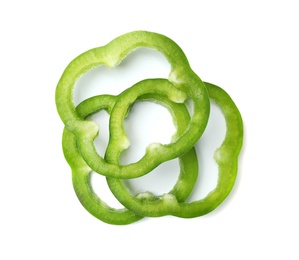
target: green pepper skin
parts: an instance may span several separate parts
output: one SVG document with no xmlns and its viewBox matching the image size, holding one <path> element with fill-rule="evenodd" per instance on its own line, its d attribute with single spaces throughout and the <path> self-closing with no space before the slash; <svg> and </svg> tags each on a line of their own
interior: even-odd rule
<svg viewBox="0 0 299 260">
<path fill-rule="evenodd" d="M 96 195 L 92 188 L 90 181 L 90 175 L 92 171 L 81 155 L 77 145 L 77 138 L 65 127 L 62 140 L 64 154 L 66 159 L 72 170 L 73 185 L 77 196 L 82 205 L 95 217 L 109 224 L 122 225 L 129 224 L 139 220 L 143 217 L 125 208 L 123 209 L 114 209 L 108 205 Z M 128 95 L 136 97 L 136 101 L 149 101 L 156 102 L 166 107 L 170 112 L 177 129 L 174 139 L 185 131 L 188 126 L 190 119 L 189 113 L 184 104 L 175 103 L 168 99 L 167 94 L 171 89 L 175 90 L 171 83 L 162 84 L 166 80 L 155 80 L 157 84 L 161 82 L 158 95 L 154 88 L 148 88 L 152 85 L 142 86 L 143 91 L 143 95 L 136 95 L 142 84 L 141 82 L 125 91 Z M 178 158 L 181 170 L 177 182 L 169 194 L 175 195 L 179 201 L 183 201 L 187 199 L 193 188 L 197 178 L 198 172 L 197 157 L 194 147 L 182 156 Z M 104 109 L 110 114 L 118 97 L 107 95 L 102 95 L 93 97 L 82 102 L 77 108 L 77 113 L 83 118 Z M 136 195 L 140 200 L 153 201 L 160 199 L 150 193 Z"/>
<path fill-rule="evenodd" d="M 76 137 L 78 146 L 81 154 L 84 159 L 91 168 L 105 176 L 116 178 L 130 178 L 142 176 L 152 169 L 156 167 L 164 161 L 173 159 L 181 155 L 191 149 L 203 133 L 208 122 L 210 107 L 209 99 L 205 85 L 201 80 L 192 70 L 185 55 L 179 46 L 175 42 L 163 35 L 151 32 L 143 31 L 135 31 L 118 37 L 105 46 L 89 50 L 76 58 L 68 65 L 58 83 L 56 90 L 56 104 L 58 112 L 67 129 L 73 133 Z M 102 65 L 112 68 L 116 66 L 131 52 L 140 47 L 144 47 L 154 49 L 162 53 L 171 65 L 171 71 L 169 75 L 168 82 L 175 86 L 177 93 L 183 93 L 193 100 L 194 107 L 194 111 L 189 124 L 185 132 L 181 135 L 179 139 L 173 141 L 170 148 L 161 145 L 153 147 L 155 151 L 148 149 L 148 156 L 151 160 L 146 161 L 148 171 L 145 173 L 143 162 L 136 162 L 134 168 L 130 165 L 125 165 L 121 166 L 109 163 L 100 156 L 94 147 L 94 140 L 98 134 L 98 127 L 94 122 L 86 120 L 79 115 L 73 103 L 73 91 L 76 82 L 82 74 L 95 67 Z M 129 145 L 124 140 L 121 140 L 123 146 Z M 178 94 L 178 102 L 181 102 L 181 94 Z M 177 96 L 173 95 L 175 101 Z"/>
<path fill-rule="evenodd" d="M 159 200 L 149 201 L 139 200 L 138 197 L 133 197 L 123 184 L 122 179 L 107 178 L 110 189 L 118 200 L 127 208 L 133 210 L 138 214 L 150 217 L 157 217 L 165 215 L 171 215 L 186 218 L 192 218 L 207 214 L 219 206 L 229 194 L 233 187 L 237 175 L 238 163 L 238 157 L 242 146 L 243 138 L 243 125 L 241 115 L 236 105 L 227 93 L 221 88 L 209 83 L 205 83 L 211 100 L 219 106 L 225 118 L 227 131 L 223 142 L 219 148 L 214 152 L 214 158 L 218 166 L 218 182 L 216 188 L 212 191 L 203 199 L 189 203 L 178 201 L 175 195 L 170 194 L 166 194 Z M 118 154 L 109 153 L 106 159 L 112 162 L 118 162 Z M 112 111 L 111 117 L 114 116 Z M 116 124 L 114 127 L 118 127 Z"/>
<path fill-rule="evenodd" d="M 65 126 L 63 133 L 62 144 L 64 155 L 72 170 L 72 178 L 74 190 L 80 202 L 86 209 L 91 214 L 102 221 L 110 224 L 119 225 L 126 225 L 137 221 L 144 218 L 126 209 L 114 209 L 108 205 L 96 195 L 92 188 L 90 177 L 92 170 L 86 163 L 79 152 L 77 146 L 76 137 Z M 103 95 L 102 96 L 90 98 L 81 103 L 77 108 L 78 113 L 84 117 L 90 114 L 95 113 L 103 109 L 109 112 L 113 106 L 116 100 L 116 96 Z"/>
</svg>

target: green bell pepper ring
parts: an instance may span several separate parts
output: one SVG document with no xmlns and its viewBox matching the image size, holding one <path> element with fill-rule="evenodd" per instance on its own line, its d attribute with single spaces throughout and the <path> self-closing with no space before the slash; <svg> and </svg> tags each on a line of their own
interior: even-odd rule
<svg viewBox="0 0 299 260">
<path fill-rule="evenodd" d="M 177 142 L 172 142 L 169 144 L 164 145 L 155 143 L 148 146 L 144 156 L 139 161 L 126 165 L 121 165 L 113 163 L 110 163 L 102 158 L 97 152 L 94 144 L 90 145 L 86 144 L 84 141 L 77 140 L 77 144 L 81 154 L 85 161 L 94 171 L 106 176 L 114 176 L 112 171 L 118 168 L 122 179 L 135 178 L 145 175 L 152 170 L 158 165 L 166 161 L 177 157 L 178 153 L 180 155 L 184 153 L 192 147 L 192 144 L 184 139 L 176 138 Z M 137 83 L 130 88 L 122 92 L 118 97 L 120 100 L 116 108 L 114 106 L 112 111 L 117 110 L 112 114 L 115 116 L 110 118 L 110 137 L 109 144 L 106 151 L 106 155 L 110 153 L 114 153 L 119 154 L 119 151 L 128 148 L 130 142 L 127 137 L 123 128 L 123 120 L 121 129 L 118 125 L 117 119 L 123 119 L 128 112 L 130 106 L 141 96 L 148 93 L 166 96 L 173 102 L 184 102 L 187 97 L 184 92 L 176 88 L 167 79 L 147 79 Z M 184 133 L 189 125 L 181 132 Z M 110 170 L 107 175 L 107 168 Z"/>
<path fill-rule="evenodd" d="M 152 48 L 162 53 L 171 65 L 171 71 L 168 79 L 177 89 L 185 92 L 192 100 L 194 104 L 194 111 L 189 124 L 185 132 L 181 135 L 179 139 L 173 141 L 170 148 L 161 145 L 147 151 L 147 157 L 154 159 L 147 162 L 147 169 L 153 169 L 163 161 L 158 158 L 162 153 L 165 154 L 163 160 L 169 160 L 175 158 L 188 151 L 197 141 L 203 133 L 208 121 L 210 105 L 209 100 L 205 86 L 201 80 L 192 70 L 185 55 L 178 45 L 170 39 L 160 34 L 143 31 L 135 31 L 118 37 L 105 46 L 89 50 L 76 58 L 68 65 L 58 83 L 56 90 L 56 104 L 59 115 L 67 128 L 76 136 L 77 142 L 81 155 L 91 168 L 106 176 L 118 178 L 130 178 L 145 175 L 143 164 L 136 161 L 133 173 L 131 165 L 118 166 L 108 163 L 102 158 L 97 153 L 93 143 L 98 133 L 98 126 L 93 122 L 80 117 L 75 108 L 73 101 L 73 92 L 75 84 L 79 77 L 86 72 L 91 69 L 101 65 L 105 65 L 110 68 L 114 68 L 131 52 L 137 48 L 142 47 Z M 124 141 L 123 145 L 127 145 Z"/>
<path fill-rule="evenodd" d="M 237 107 L 231 98 L 225 91 L 218 87 L 209 83 L 205 83 L 211 100 L 215 102 L 221 109 L 225 118 L 227 131 L 224 141 L 214 154 L 214 158 L 218 165 L 218 182 L 216 188 L 212 191 L 203 199 L 189 203 L 179 202 L 174 194 L 166 194 L 159 200 L 152 201 L 148 200 L 144 201 L 132 196 L 123 183 L 121 179 L 107 178 L 108 184 L 115 197 L 127 208 L 132 210 L 136 213 L 144 216 L 155 217 L 166 215 L 172 215 L 185 218 L 191 218 L 200 216 L 208 213 L 218 207 L 228 195 L 233 187 L 237 173 L 238 163 L 238 156 L 242 146 L 243 136 L 243 125 L 241 116 Z M 108 153 L 106 159 L 112 163 L 118 163 L 119 159 L 119 153 Z M 113 126 L 116 128 L 122 128 L 121 119 Z M 120 98 L 115 105 L 116 108 L 121 100 Z M 111 118 L 114 117 L 112 109 Z"/>
<path fill-rule="evenodd" d="M 63 149 L 65 157 L 72 170 L 73 185 L 77 196 L 82 205 L 94 216 L 106 223 L 120 225 L 129 224 L 137 221 L 143 217 L 136 214 L 132 211 L 125 209 L 115 209 L 110 207 L 95 194 L 90 183 L 90 176 L 92 169 L 86 163 L 82 157 L 77 147 L 76 141 L 76 137 L 65 127 L 63 134 Z M 175 195 L 179 201 L 184 201 L 188 197 L 192 190 L 196 180 L 198 172 L 197 159 L 195 149 L 193 148 L 179 158 L 181 171 L 178 179 L 174 187 L 169 193 Z M 176 135 L 182 134 L 188 126 L 189 120 L 189 115 L 186 107 L 182 104 L 178 104 L 170 101 L 166 96 L 150 93 L 151 89 L 147 93 L 139 96 L 137 101 L 151 100 L 158 103 L 166 107 L 171 113 L 177 129 Z M 118 97 L 107 95 L 103 95 L 93 97 L 84 101 L 77 107 L 77 111 L 80 116 L 84 118 L 103 109 L 110 113 Z M 139 199 L 144 200 L 156 200 L 158 198 L 148 193 L 138 195 Z M 138 85 L 128 89 L 127 92 L 136 92 Z"/>
</svg>

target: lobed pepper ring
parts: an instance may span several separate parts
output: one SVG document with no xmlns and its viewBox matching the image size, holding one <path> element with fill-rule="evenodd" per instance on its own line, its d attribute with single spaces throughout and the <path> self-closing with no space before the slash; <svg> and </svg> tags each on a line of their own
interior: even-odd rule
<svg viewBox="0 0 299 260">
<path fill-rule="evenodd" d="M 173 159 L 188 151 L 197 141 L 203 133 L 208 121 L 210 105 L 206 87 L 199 77 L 192 70 L 185 55 L 179 46 L 175 42 L 163 35 L 155 33 L 143 31 L 135 31 L 118 37 L 106 45 L 98 48 L 92 49 L 80 55 L 71 62 L 65 70 L 58 83 L 56 90 L 56 104 L 59 115 L 67 128 L 76 136 L 78 145 L 80 149 L 82 157 L 86 160 L 90 167 L 95 169 L 103 175 L 118 178 L 129 178 L 141 176 L 147 173 L 140 170 L 142 165 L 140 161 L 134 163 L 134 172 L 131 171 L 131 165 L 125 165 L 121 167 L 117 165 L 109 163 L 98 154 L 94 146 L 94 140 L 98 134 L 98 127 L 94 122 L 86 120 L 80 117 L 77 112 L 73 100 L 73 92 L 76 81 L 85 72 L 99 65 L 105 65 L 110 68 L 114 68 L 131 52 L 139 47 L 145 47 L 154 49 L 162 53 L 171 65 L 171 71 L 167 80 L 177 88 L 176 92 L 180 92 L 181 95 L 173 95 L 178 98 L 177 102 L 183 102 L 182 95 L 187 97 L 192 99 L 194 106 L 194 112 L 191 118 L 189 125 L 184 133 L 176 140 L 172 142 L 171 147 L 163 146 L 156 146 L 154 150 L 147 149 L 148 156 L 153 159 L 147 162 L 149 170 L 153 169 L 164 161 Z M 126 140 L 120 140 L 123 147 L 127 145 Z"/>
<path fill-rule="evenodd" d="M 63 149 L 65 157 L 72 170 L 73 185 L 76 193 L 81 203 L 92 215 L 105 222 L 118 225 L 129 224 L 142 218 L 142 216 L 131 210 L 125 209 L 115 209 L 106 204 L 103 200 L 96 195 L 92 188 L 90 177 L 92 170 L 85 161 L 80 153 L 75 136 L 65 127 L 63 134 Z M 192 191 L 198 174 L 197 158 L 195 149 L 191 148 L 187 153 L 179 157 L 180 166 L 181 170 L 177 181 L 172 190 L 167 193 L 176 196 L 178 201 L 182 201 L 186 200 Z M 166 97 L 168 96 L 155 92 L 148 84 L 143 88 L 147 90 L 147 94 L 139 95 L 136 101 L 154 101 L 166 107 L 172 115 L 177 127 L 177 135 L 181 134 L 187 128 L 190 118 L 188 111 L 184 104 L 180 104 L 173 102 Z M 110 114 L 118 100 L 119 102 L 121 96 L 102 95 L 95 96 L 82 102 L 77 108 L 78 114 L 83 118 L 104 109 Z M 143 201 L 148 200 L 154 201 L 160 199 L 149 194 L 140 194 L 137 198 Z M 130 94 L 137 93 L 141 82 L 125 91 Z M 170 83 L 160 86 L 160 89 L 170 90 Z M 128 110 L 129 106 L 123 109 Z M 121 196 L 121 192 L 118 194 Z"/>
<path fill-rule="evenodd" d="M 172 215 L 180 217 L 189 218 L 197 217 L 208 213 L 218 207 L 228 195 L 233 187 L 237 173 L 238 156 L 242 146 L 243 136 L 242 118 L 236 105 L 227 93 L 219 87 L 205 82 L 210 98 L 221 110 L 225 118 L 227 131 L 224 139 L 220 147 L 215 151 L 214 158 L 218 166 L 218 182 L 216 188 L 207 195 L 204 199 L 195 201 L 191 203 L 177 200 L 176 196 L 172 194 L 166 194 L 160 199 L 141 200 L 137 197 L 132 196 L 129 190 L 126 188 L 121 179 L 111 178 L 107 178 L 108 185 L 115 197 L 127 208 L 143 216 L 154 217 L 158 217 L 166 215 Z M 112 163 L 118 163 L 121 151 L 117 150 L 117 152 L 113 153 L 114 145 L 110 142 L 107 147 L 107 151 L 111 150 L 110 154 L 106 154 L 106 160 Z M 124 119 L 119 117 L 118 111 L 113 109 L 111 113 L 111 118 L 117 115 L 117 120 L 114 126 L 115 129 L 123 129 L 121 123 Z M 118 103 L 122 104 L 123 109 L 127 108 L 119 98 L 114 107 L 118 107 Z"/>
</svg>

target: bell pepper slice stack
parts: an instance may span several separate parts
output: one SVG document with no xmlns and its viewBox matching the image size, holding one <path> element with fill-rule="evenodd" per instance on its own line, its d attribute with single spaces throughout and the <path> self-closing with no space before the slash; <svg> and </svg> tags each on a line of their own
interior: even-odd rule
<svg viewBox="0 0 299 260">
<path fill-rule="evenodd" d="M 133 223 L 145 217 L 157 217 L 169 215 L 185 218 L 197 217 L 208 213 L 217 208 L 228 195 L 233 187 L 236 178 L 238 166 L 238 157 L 243 143 L 243 124 L 239 110 L 229 95 L 221 88 L 209 83 L 203 82 L 192 70 L 185 55 L 181 49 L 174 41 L 163 35 L 145 31 L 135 31 L 120 36 L 104 46 L 92 49 L 80 55 L 69 64 L 61 76 L 56 89 L 56 104 L 58 112 L 65 126 L 62 143 L 65 157 L 72 170 L 73 185 L 78 198 L 84 207 L 93 215 L 106 223 L 120 225 Z M 103 65 L 113 69 L 131 52 L 140 47 L 144 47 L 154 49 L 162 53 L 171 65 L 171 70 L 168 79 L 145 79 L 135 84 L 116 96 L 104 94 L 86 99 L 75 108 L 73 97 L 74 87 L 79 77 L 90 69 Z M 120 165 L 119 160 L 120 154 L 128 147 L 130 143 L 124 128 L 124 121 L 134 103 L 146 100 L 157 103 L 167 108 L 172 116 L 177 131 L 169 144 L 154 143 L 148 146 L 143 157 L 139 161 L 125 165 Z M 218 164 L 219 174 L 217 187 L 203 199 L 189 203 L 186 200 L 194 188 L 198 173 L 197 157 L 194 146 L 205 130 L 210 114 L 210 101 L 215 102 L 220 108 L 226 120 L 226 136 L 221 146 L 215 151 L 214 158 Z M 180 173 L 177 181 L 172 190 L 160 196 L 153 195 L 150 191 L 133 196 L 125 186 L 122 180 L 135 178 L 148 174 L 159 165 L 174 158 L 179 158 L 180 166 Z M 104 158 L 99 155 L 95 149 L 94 140 L 98 134 L 98 126 L 86 117 L 101 110 L 106 110 L 110 115 L 110 137 Z M 114 209 L 101 200 L 93 190 L 90 180 L 90 176 L 92 172 L 105 176 L 111 191 L 124 207 L 123 209 Z M 193 103 L 193 112 L 190 116 L 185 103 L 186 99 L 191 99 Z"/>
</svg>

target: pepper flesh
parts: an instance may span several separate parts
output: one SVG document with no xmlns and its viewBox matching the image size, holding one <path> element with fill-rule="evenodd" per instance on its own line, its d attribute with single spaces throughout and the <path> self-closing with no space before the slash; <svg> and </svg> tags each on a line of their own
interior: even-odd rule
<svg viewBox="0 0 299 260">
<path fill-rule="evenodd" d="M 137 48 L 142 47 L 152 48 L 162 53 L 171 65 L 171 71 L 169 75 L 168 81 L 174 85 L 177 89 L 186 93 L 188 97 L 192 99 L 194 104 L 194 112 L 191 118 L 189 125 L 184 133 L 178 139 L 173 141 L 170 149 L 165 146 L 159 146 L 152 152 L 149 148 L 147 151 L 151 160 L 147 161 L 148 170 L 153 169 L 166 160 L 171 160 L 190 150 L 203 133 L 207 124 L 209 116 L 209 100 L 205 86 L 201 80 L 192 70 L 185 55 L 179 46 L 175 42 L 163 35 L 151 32 L 143 31 L 135 31 L 118 37 L 105 46 L 89 50 L 76 58 L 68 65 L 58 83 L 56 90 L 56 104 L 58 112 L 65 125 L 76 137 L 79 149 L 82 156 L 89 166 L 102 174 L 106 176 L 118 178 L 129 178 L 141 176 L 147 173 L 143 172 L 142 162 L 136 162 L 133 173 L 130 165 L 120 166 L 106 162 L 96 151 L 94 147 L 94 140 L 98 134 L 98 127 L 94 122 L 86 120 L 79 116 L 75 108 L 73 100 L 73 91 L 76 82 L 81 75 L 91 69 L 101 65 L 113 68 L 119 64 L 128 54 Z"/>
<path fill-rule="evenodd" d="M 240 113 L 236 105 L 227 93 L 219 87 L 209 83 L 205 83 L 211 100 L 215 102 L 220 108 L 225 118 L 227 131 L 223 142 L 219 148 L 214 152 L 214 158 L 218 166 L 218 182 L 216 188 L 208 194 L 205 198 L 189 203 L 183 202 L 179 202 L 175 196 L 170 194 L 165 194 L 160 200 L 150 201 L 141 201 L 137 197 L 133 197 L 123 184 L 122 179 L 107 178 L 108 184 L 110 189 L 114 195 L 126 208 L 131 209 L 138 214 L 150 217 L 157 217 L 165 215 L 172 215 L 185 218 L 191 218 L 200 216 L 208 213 L 218 207 L 229 194 L 233 187 L 237 173 L 238 163 L 238 157 L 242 146 L 243 138 L 243 125 Z M 106 159 L 113 163 L 117 163 L 119 154 L 110 152 Z M 122 126 L 114 125 L 115 128 Z M 114 116 L 112 110 L 111 117 Z"/>
<path fill-rule="evenodd" d="M 77 146 L 76 137 L 65 127 L 63 135 L 63 148 L 65 157 L 67 161 L 72 169 L 72 173 L 73 185 L 78 198 L 83 206 L 93 215 L 106 223 L 120 225 L 129 224 L 140 220 L 143 216 L 139 215 L 132 211 L 127 209 L 115 209 L 111 207 L 98 197 L 91 187 L 90 177 L 92 170 L 87 164 L 82 157 Z M 181 171 L 178 179 L 172 190 L 168 193 L 175 195 L 179 201 L 184 201 L 188 197 L 192 190 L 198 174 L 197 158 L 196 153 L 194 148 L 193 148 L 185 154 L 179 157 Z M 190 119 L 188 111 L 184 105 L 175 103 L 169 100 L 166 95 L 157 94 L 154 89 L 142 88 L 148 90 L 137 97 L 137 101 L 154 101 L 166 107 L 172 115 L 177 129 L 175 136 L 179 135 L 186 130 Z M 80 116 L 84 118 L 103 109 L 110 113 L 116 101 L 119 97 L 108 95 L 102 95 L 93 97 L 84 101 L 77 107 L 77 111 Z M 142 194 L 138 194 L 136 197 L 143 201 L 154 201 L 160 199 L 149 192 Z M 141 86 L 137 84 L 125 91 L 130 94 L 138 93 L 138 89 Z M 162 89 L 170 90 L 166 87 L 160 86 L 161 91 Z"/>
</svg>

